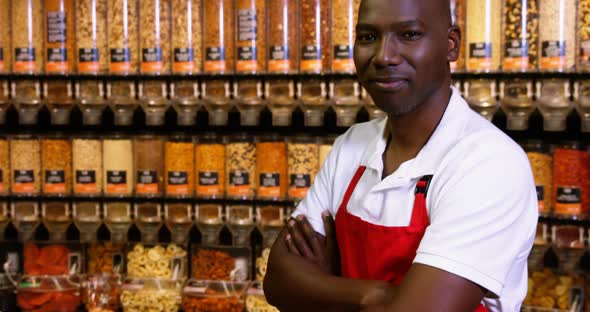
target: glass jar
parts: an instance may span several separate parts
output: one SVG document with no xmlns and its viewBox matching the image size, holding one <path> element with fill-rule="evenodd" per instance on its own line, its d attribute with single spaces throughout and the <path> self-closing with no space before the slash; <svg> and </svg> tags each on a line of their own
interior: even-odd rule
<svg viewBox="0 0 590 312">
<path fill-rule="evenodd" d="M 170 104 L 167 98 L 168 94 L 166 81 L 162 80 L 146 80 L 139 83 L 139 93 L 140 103 L 146 116 L 145 117 L 146 126 L 161 126 L 165 124 L 165 114 Z"/>
<path fill-rule="evenodd" d="M 210 281 L 200 281 L 191 279 L 184 288 L 183 293 L 183 307 L 185 312 L 210 311 L 243 312 L 245 305 L 245 294 L 250 282 Z"/>
<path fill-rule="evenodd" d="M 295 137 L 289 140 L 287 146 L 288 168 L 289 181 L 290 181 L 288 193 L 289 199 L 298 200 L 302 199 L 306 196 L 307 192 L 313 183 L 318 171 L 319 163 L 319 150 L 317 140 L 312 137 L 300 136 L 302 137 Z"/>
<path fill-rule="evenodd" d="M 470 26 L 466 28 L 466 43 L 467 63 L 466 61 L 467 70 L 473 72 L 485 72 L 496 71 L 500 68 L 501 48 L 502 0 L 471 0 L 467 2 L 467 19 L 466 24 Z"/>
<path fill-rule="evenodd" d="M 109 138 L 103 140 L 103 185 L 105 185 L 105 195 L 110 196 L 129 196 L 133 194 L 134 179 L 133 156 L 133 143 L 131 139 L 127 137 L 119 135 L 114 135 Z"/>
<path fill-rule="evenodd" d="M 76 100 L 78 107 L 82 112 L 83 116 L 83 125 L 99 125 L 101 122 L 102 113 L 106 106 L 106 103 L 104 98 L 105 94 L 103 81 L 99 80 L 84 80 L 76 82 Z"/>
<path fill-rule="evenodd" d="M 574 84 L 574 98 L 577 111 L 581 118 L 581 128 L 582 132 L 590 132 L 590 81 L 584 80 L 580 81 L 576 81 Z"/>
<path fill-rule="evenodd" d="M 173 244 L 135 244 L 127 254 L 127 276 L 134 278 L 147 278 L 170 279 L 177 280 L 186 278 L 187 274 L 187 265 L 188 257 L 185 247 Z"/>
<path fill-rule="evenodd" d="M 250 245 L 250 235 L 255 226 L 254 219 L 254 214 L 253 207 L 248 205 L 229 205 L 226 209 L 226 222 L 228 228 L 232 234 L 232 246 L 239 247 L 246 247 Z"/>
<path fill-rule="evenodd" d="M 0 73 L 6 73 L 11 72 L 12 68 L 12 55 L 11 34 L 10 5 L 11 1 L 7 0 L 2 0 L 0 3 Z"/>
<path fill-rule="evenodd" d="M 520 131 L 528 129 L 528 121 L 529 117 L 535 109 L 533 98 L 532 81 L 528 80 L 514 80 L 510 81 L 502 81 L 500 84 L 500 101 L 502 106 L 502 110 L 507 114 L 507 129 Z"/>
<path fill-rule="evenodd" d="M 127 240 L 128 232 L 132 222 L 131 215 L 131 204 L 127 202 L 107 202 L 104 206 L 103 217 L 104 223 L 109 230 L 111 235 L 111 242 L 116 243 L 125 243 Z"/>
<path fill-rule="evenodd" d="M 554 244 L 559 261 L 559 266 L 562 271 L 567 272 L 575 272 L 580 270 L 580 261 L 585 253 L 584 238 L 584 226 L 562 225 L 552 226 L 552 240 Z"/>
<path fill-rule="evenodd" d="M 143 0 L 139 2 L 139 35 L 140 41 L 141 63 L 141 74 L 165 74 L 170 72 L 170 5 L 170 1 L 150 0 Z"/>
<path fill-rule="evenodd" d="M 539 17 L 539 11 L 538 0 L 504 0 L 504 5 L 503 9 L 504 15 L 504 48 L 503 71 L 533 71 L 537 69 L 538 61 Z"/>
<path fill-rule="evenodd" d="M 126 278 L 122 286 L 121 303 L 124 311 L 139 311 L 148 310 L 157 307 L 157 311 L 165 311 L 176 312 L 181 302 L 181 294 L 182 282 L 169 279 L 141 278 Z"/>
<path fill-rule="evenodd" d="M 219 234 L 224 225 L 223 218 L 223 206 L 214 204 L 198 204 L 195 209 L 195 220 L 199 229 L 202 234 L 202 244 L 205 246 L 214 246 L 219 244 Z M 193 270 L 195 269 L 193 265 Z"/>
<path fill-rule="evenodd" d="M 331 105 L 336 113 L 337 119 L 337 126 L 342 127 L 349 127 L 356 123 L 357 114 L 362 106 L 362 103 L 360 99 L 360 90 L 358 82 L 354 80 L 350 80 L 341 80 L 330 83 L 330 93 Z"/>
<path fill-rule="evenodd" d="M 201 72 L 202 62 L 202 23 L 201 13 L 203 0 L 172 0 L 171 2 L 173 19 L 171 32 L 172 42 L 172 52 L 173 72 L 176 74 L 195 74 Z"/>
<path fill-rule="evenodd" d="M 209 0 L 204 1 L 203 18 L 203 34 L 209 34 L 203 37 L 204 56 L 203 64 L 205 73 L 231 74 L 234 69 L 234 39 L 234 20 L 233 16 L 234 12 L 234 1 L 230 0 Z"/>
<path fill-rule="evenodd" d="M 267 0 L 267 11 L 272 14 L 267 14 L 267 45 L 269 49 L 267 64 L 267 71 L 270 73 L 297 73 L 298 67 L 299 46 L 297 40 L 297 32 L 298 4 L 296 0 Z"/>
<path fill-rule="evenodd" d="M 72 214 L 74 222 L 80 233 L 80 241 L 83 243 L 88 243 L 96 240 L 96 236 L 98 228 L 102 224 L 100 204 L 98 202 L 86 201 L 76 201 L 73 205 L 73 214 Z M 90 269 L 90 262 L 89 264 L 89 272 L 93 273 L 96 272 Z"/>
<path fill-rule="evenodd" d="M 44 41 L 44 23 L 43 0 L 29 0 L 25 1 L 12 1 L 12 8 L 11 12 L 12 20 L 12 43 L 14 50 L 13 60 L 14 58 L 13 69 L 13 73 L 32 74 L 38 74 L 43 72 L 44 66 L 44 55 L 43 51 Z"/>
<path fill-rule="evenodd" d="M 190 197 L 194 196 L 195 186 L 195 173 L 194 144 L 190 136 L 178 135 L 170 136 L 165 144 L 165 167 L 166 173 L 165 177 L 166 193 L 167 197 Z"/>
<path fill-rule="evenodd" d="M 464 35 L 465 29 L 466 12 L 465 7 L 465 0 L 450 0 L 450 8 L 451 14 L 452 24 L 458 26 Z M 452 72 L 459 72 L 464 70 L 465 66 L 465 60 L 466 40 L 462 40 L 457 61 L 450 62 L 450 67 Z"/>
<path fill-rule="evenodd" d="M 267 50 L 266 45 L 266 0 L 238 0 L 235 2 L 236 32 L 236 64 L 236 73 L 261 73 L 265 72 L 266 54 Z"/>
<path fill-rule="evenodd" d="M 270 248 L 274 243 L 280 232 L 285 225 L 284 220 L 284 211 L 283 207 L 279 206 L 261 206 L 256 208 L 256 215 L 257 227 L 262 234 L 263 238 L 263 246 L 266 248 Z"/>
<path fill-rule="evenodd" d="M 109 72 L 112 74 L 120 74 L 124 75 L 137 73 L 138 69 L 139 44 L 138 33 L 138 0 L 108 0 L 107 7 L 107 18 L 108 22 L 107 29 L 107 33 L 109 45 Z"/>
<path fill-rule="evenodd" d="M 23 312 L 36 311 L 52 311 L 75 312 L 81 303 L 80 294 L 80 281 L 79 277 L 73 276 L 42 276 L 26 275 L 19 279 L 17 290 L 17 297 L 19 306 Z"/>
<path fill-rule="evenodd" d="M 62 196 L 71 194 L 72 190 L 72 144 L 70 140 L 62 136 L 55 136 L 55 137 L 43 139 L 41 143 L 42 165 L 42 171 L 43 193 L 47 195 Z"/>
<path fill-rule="evenodd" d="M 197 114 L 202 104 L 199 98 L 200 94 L 198 81 L 182 80 L 174 82 L 170 83 L 171 93 L 171 102 L 177 114 L 177 123 L 181 126 L 190 126 L 195 124 Z"/>
<path fill-rule="evenodd" d="M 570 113 L 573 108 L 573 104 L 570 100 L 571 93 L 570 90 L 570 83 L 568 79 L 553 79 L 547 80 L 537 81 L 537 105 L 544 119 L 544 131 L 565 131 L 567 126 L 566 122 L 568 114 Z"/>
<path fill-rule="evenodd" d="M 228 121 L 228 115 L 233 106 L 233 103 L 230 96 L 230 87 L 228 81 L 212 80 L 214 81 L 203 82 L 203 101 L 209 115 L 209 125 L 220 126 L 227 125 Z"/>
<path fill-rule="evenodd" d="M 268 263 L 271 250 L 271 246 L 264 246 L 264 248 L 261 253 L 259 257 L 256 260 L 256 281 L 260 283 L 262 283 L 263 282 L 267 272 Z"/>
<path fill-rule="evenodd" d="M 134 204 L 134 220 L 137 227 L 141 233 L 141 242 L 152 244 L 157 242 L 158 238 L 158 232 L 163 222 L 161 213 L 162 209 L 161 205 L 156 203 L 143 203 L 142 202 Z"/>
<path fill-rule="evenodd" d="M 19 241 L 23 242 L 32 240 L 36 227 L 40 224 L 39 211 L 39 206 L 37 202 L 27 201 L 13 201 L 11 204 L 11 220 L 14 226 L 17 228 Z"/>
<path fill-rule="evenodd" d="M 19 135 L 11 138 L 10 143 L 10 162 L 13 174 L 12 185 L 11 190 L 14 195 L 23 196 L 34 196 L 40 193 L 41 177 L 40 173 L 41 167 L 41 148 L 39 140 L 36 137 L 28 135 Z"/>
<path fill-rule="evenodd" d="M 81 74 L 91 74 L 106 73 L 108 68 L 107 37 L 107 0 L 78 0 L 76 3 L 76 51 L 77 71 Z"/>
<path fill-rule="evenodd" d="M 107 83 L 107 97 L 109 105 L 115 116 L 114 123 L 119 126 L 128 126 L 133 124 L 133 115 L 138 105 L 138 101 L 136 99 L 135 85 L 134 81 L 117 80 Z"/>
<path fill-rule="evenodd" d="M 237 82 L 234 85 L 234 96 L 237 108 L 240 112 L 240 124 L 243 126 L 257 126 L 259 123 L 260 112 L 264 109 L 264 101 L 262 98 L 262 81 L 246 80 Z"/>
<path fill-rule="evenodd" d="M 176 244 L 186 244 L 189 238 L 189 233 L 191 228 L 193 224 L 192 215 L 192 205 L 185 203 L 167 203 L 165 206 L 165 218 L 166 224 L 171 233 L 172 238 L 172 242 Z"/>
<path fill-rule="evenodd" d="M 5 137 L 0 137 L 0 180 L 1 178 L 0 185 L 0 195 L 6 195 L 10 193 L 11 179 L 10 161 L 9 144 L 9 140 Z"/>
<path fill-rule="evenodd" d="M 51 123 L 54 125 L 65 125 L 69 123 L 70 119 L 70 113 L 74 105 L 72 85 L 71 82 L 67 80 L 57 79 L 54 78 L 44 83 L 44 96 L 47 108 L 48 108 L 51 114 Z"/>
<path fill-rule="evenodd" d="M 290 126 L 291 124 L 292 114 L 296 107 L 296 101 L 294 97 L 295 93 L 293 83 L 292 81 L 280 80 L 275 81 L 270 81 L 266 82 L 265 89 L 266 99 L 267 105 L 272 114 L 272 122 L 273 126 Z"/>
<path fill-rule="evenodd" d="M 288 185 L 287 168 L 286 143 L 282 137 L 276 134 L 272 134 L 261 137 L 256 144 L 256 157 L 258 177 L 258 185 L 257 198 L 261 199 L 276 200 L 280 200 L 285 199 Z"/>
<path fill-rule="evenodd" d="M 4 236 L 6 227 L 10 221 L 9 216 L 10 211 L 9 210 L 7 201 L 3 201 L 1 202 L 0 203 L 0 240 L 4 240 Z M 0 275 L 0 286 L 1 284 L 1 279 L 2 277 L 0 273 Z"/>
<path fill-rule="evenodd" d="M 10 93 L 9 84 L 8 80 L 0 80 L 0 124 L 4 124 L 6 121 L 6 111 L 8 110 L 10 103 L 10 97 L 9 99 Z M 2 49 L 1 46 L 0 49 Z"/>
<path fill-rule="evenodd" d="M 65 202 L 43 202 L 42 209 L 43 223 L 49 232 L 49 236 L 52 241 L 64 241 L 66 238 L 66 232 L 71 222 L 70 207 L 69 203 Z"/>
<path fill-rule="evenodd" d="M 555 148 L 553 155 L 553 186 L 554 184 L 553 196 L 554 200 L 553 207 L 555 215 L 576 218 L 583 218 L 588 210 L 589 199 L 590 197 L 588 193 L 590 174 L 590 157 L 588 153 L 581 149 L 579 142 L 566 142 Z"/>
<path fill-rule="evenodd" d="M 581 72 L 586 72 L 590 71 L 590 0 L 578 0 L 577 30 L 577 50 L 579 54 L 577 56 L 576 71 Z"/>
<path fill-rule="evenodd" d="M 361 0 L 332 0 L 332 39 L 331 37 L 334 54 L 332 61 L 332 72 L 341 73 L 355 73 L 355 68 L 353 58 L 353 48 L 355 40 L 355 28 L 357 23 L 358 11 Z"/>
<path fill-rule="evenodd" d="M 324 121 L 324 114 L 328 107 L 327 92 L 325 82 L 311 79 L 303 82 L 299 82 L 298 86 L 298 90 L 300 106 L 304 114 L 304 123 L 306 127 L 319 127 L 323 125 Z"/>
<path fill-rule="evenodd" d="M 100 274 L 96 274 L 90 275 L 84 283 L 83 292 L 83 300 L 86 310 L 90 312 L 112 312 L 117 311 L 121 308 L 120 297 L 122 290 L 122 278 L 119 274 L 102 273 Z"/>
<path fill-rule="evenodd" d="M 495 80 L 481 79 L 466 81 L 464 85 L 465 89 L 464 96 L 471 108 L 490 121 L 492 121 L 494 115 L 498 109 L 499 104 L 496 98 L 497 93 L 496 90 L 496 84 Z"/>
<path fill-rule="evenodd" d="M 540 48 L 539 55 L 539 69 L 542 71 L 571 71 L 575 65 L 576 47 L 576 1 L 548 0 L 539 0 L 539 44 Z"/>
<path fill-rule="evenodd" d="M 73 139 L 72 144 L 72 163 L 74 179 L 74 192 L 76 196 L 93 197 L 101 195 L 103 190 L 103 172 L 102 168 L 103 158 L 103 153 L 102 142 L 94 136 L 81 136 Z"/>
<path fill-rule="evenodd" d="M 13 104 L 19 115 L 19 124 L 26 125 L 33 125 L 37 123 L 38 113 L 42 105 L 41 94 L 41 85 L 39 81 L 31 80 L 23 80 L 21 81 L 16 81 L 12 83 Z"/>
<path fill-rule="evenodd" d="M 531 140 L 524 143 L 523 146 L 530 162 L 534 177 L 536 186 L 538 202 L 539 214 L 544 215 L 549 215 L 552 209 L 553 179 L 553 158 L 547 146 L 544 146 L 542 141 Z"/>
<path fill-rule="evenodd" d="M 370 119 L 377 119 L 386 117 L 386 113 L 376 106 L 373 100 L 366 90 L 362 88 L 361 96 L 364 104 L 365 109 L 368 113 Z"/>
<path fill-rule="evenodd" d="M 192 275 L 195 279 L 213 281 L 248 281 L 251 253 L 251 248 L 241 247 L 224 246 L 206 247 L 193 245 L 192 255 L 192 266 L 193 270 Z"/>
<path fill-rule="evenodd" d="M 46 52 L 46 58 L 45 69 L 46 73 L 66 74 L 75 71 L 74 63 L 75 45 L 74 29 L 75 25 L 75 21 L 74 0 L 44 0 L 44 25 L 46 25 L 46 40 L 45 44 Z"/>
<path fill-rule="evenodd" d="M 331 33 L 331 23 L 330 0 L 299 0 L 300 6 L 299 12 L 300 16 L 300 49 L 301 53 L 300 62 L 300 72 L 305 73 L 320 73 L 329 71 L 331 63 L 330 39 Z"/>
<path fill-rule="evenodd" d="M 318 164 L 319 164 L 318 170 L 321 170 L 322 166 L 324 166 L 325 162 L 329 155 L 331 151 L 336 138 L 337 137 L 324 137 L 323 139 L 322 137 L 319 147 L 319 160 Z"/>
<path fill-rule="evenodd" d="M 109 242 L 101 242 L 93 241 L 86 249 L 88 264 L 88 273 L 93 275 L 104 276 L 111 276 L 115 277 L 122 271 L 125 257 L 125 245 Z"/>
<path fill-rule="evenodd" d="M 82 246 L 76 242 L 63 242 L 26 242 L 23 247 L 23 261 L 24 273 L 29 275 L 48 276 L 65 276 L 78 273 L 82 271 Z M 43 258 L 43 262 L 38 260 Z"/>
<path fill-rule="evenodd" d="M 15 288 L 7 274 L 0 274 L 0 311 L 18 311 L 17 304 Z"/>
<path fill-rule="evenodd" d="M 197 181 L 196 192 L 197 197 L 202 198 L 224 198 L 226 186 L 225 159 L 225 144 L 223 137 L 211 133 L 200 137 L 199 136 L 195 151 Z"/>
<path fill-rule="evenodd" d="M 257 191 L 256 170 L 256 147 L 254 138 L 245 134 L 240 134 L 231 137 L 226 147 L 226 168 L 228 177 L 227 180 L 227 197 L 231 199 L 252 199 Z"/>
<path fill-rule="evenodd" d="M 165 160 L 164 153 L 164 141 L 162 137 L 154 135 L 143 135 L 135 138 L 134 143 L 134 151 L 135 155 L 134 160 L 137 178 L 135 187 L 136 195 L 143 197 L 150 197 L 162 195 L 164 191 L 164 164 Z"/>
</svg>

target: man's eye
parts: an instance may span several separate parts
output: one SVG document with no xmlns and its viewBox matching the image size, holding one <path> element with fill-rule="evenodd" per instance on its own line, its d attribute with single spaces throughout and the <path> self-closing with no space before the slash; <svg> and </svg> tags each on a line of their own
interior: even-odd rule
<svg viewBox="0 0 590 312">
<path fill-rule="evenodd" d="M 358 41 L 365 42 L 375 41 L 377 38 L 377 36 L 373 34 L 358 34 L 356 38 Z"/>
<path fill-rule="evenodd" d="M 421 33 L 416 31 L 408 31 L 406 32 L 405 32 L 401 35 L 406 39 L 411 39 L 409 40 L 416 39 L 421 36 Z"/>
</svg>

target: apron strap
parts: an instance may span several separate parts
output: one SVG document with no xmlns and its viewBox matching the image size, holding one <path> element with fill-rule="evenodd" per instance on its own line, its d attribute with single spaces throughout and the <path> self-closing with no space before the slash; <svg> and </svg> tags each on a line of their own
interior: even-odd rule
<svg viewBox="0 0 590 312">
<path fill-rule="evenodd" d="M 428 175 L 422 177 L 417 183 L 415 190 L 415 195 L 410 226 L 423 226 L 424 224 L 428 225 L 429 221 L 426 204 L 426 198 L 429 186 L 433 176 L 432 175 Z"/>
<path fill-rule="evenodd" d="M 350 182 L 346 191 L 342 202 L 339 208 L 339 210 L 346 209 L 349 201 L 357 185 L 360 180 L 366 169 L 366 167 L 364 166 L 360 166 L 355 173 L 355 174 Z"/>
</svg>

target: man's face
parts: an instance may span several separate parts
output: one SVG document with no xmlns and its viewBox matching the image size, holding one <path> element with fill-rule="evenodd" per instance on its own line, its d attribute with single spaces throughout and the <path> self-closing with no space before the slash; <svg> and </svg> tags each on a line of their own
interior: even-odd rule
<svg viewBox="0 0 590 312">
<path fill-rule="evenodd" d="M 354 59 L 359 79 L 378 106 L 391 116 L 398 116 L 415 110 L 444 84 L 449 84 L 449 62 L 457 58 L 460 34 L 457 30 L 449 32 L 450 22 L 448 12 L 448 0 L 363 0 L 360 5 L 354 52 Z"/>
</svg>

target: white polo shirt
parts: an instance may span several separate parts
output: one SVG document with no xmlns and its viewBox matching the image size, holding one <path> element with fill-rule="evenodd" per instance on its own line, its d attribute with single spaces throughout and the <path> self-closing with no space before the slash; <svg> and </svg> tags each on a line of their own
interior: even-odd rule
<svg viewBox="0 0 590 312">
<path fill-rule="evenodd" d="M 348 212 L 370 223 L 385 226 L 409 226 L 414 200 L 414 190 L 417 182 L 423 175 L 433 175 L 427 197 L 427 206 L 430 223 L 417 251 L 415 262 L 442 269 L 472 281 L 490 291 L 483 302 L 490 311 L 519 311 L 527 291 L 527 258 L 533 243 L 538 218 L 537 199 L 534 180 L 528 159 L 520 146 L 489 122 L 471 110 L 457 90 L 453 88 L 451 99 L 442 119 L 428 142 L 414 159 L 406 161 L 393 173 L 382 180 L 382 155 L 386 147 L 387 130 L 385 118 L 355 125 L 338 138 L 306 197 L 299 205 L 293 216 L 304 214 L 317 232 L 324 234 L 321 213 L 327 210 L 336 215 L 348 185 L 359 165 L 368 167 L 348 203 Z"/>
</svg>

